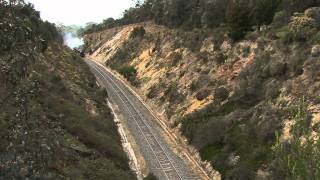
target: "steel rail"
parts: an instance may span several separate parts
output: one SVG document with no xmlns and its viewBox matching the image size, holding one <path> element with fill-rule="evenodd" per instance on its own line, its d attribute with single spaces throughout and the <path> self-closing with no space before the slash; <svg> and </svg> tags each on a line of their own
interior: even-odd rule
<svg viewBox="0 0 320 180">
<path fill-rule="evenodd" d="M 94 62 L 90 61 L 90 64 L 94 65 L 92 66 L 105 80 L 109 79 L 110 84 L 113 84 L 112 88 L 116 92 L 120 92 L 121 94 L 126 100 L 122 99 L 119 94 L 117 94 L 119 98 L 125 106 L 128 111 L 133 119 L 134 119 L 141 133 L 146 140 L 152 152 L 153 153 L 162 169 L 168 180 L 171 180 L 169 176 L 173 176 L 168 173 L 173 170 L 180 180 L 182 180 L 178 170 L 176 168 L 172 162 L 172 160 L 164 149 L 159 141 L 152 131 L 150 127 L 144 120 L 143 116 L 140 111 L 136 109 L 133 103 L 127 96 L 125 93 L 112 78 L 108 77 L 111 76 L 103 70 Z M 135 117 L 133 112 L 129 109 L 128 104 L 124 101 L 127 101 L 132 108 L 137 114 L 139 116 L 140 120 L 143 124 L 144 125 L 140 125 L 136 117 Z M 156 144 L 160 149 L 160 151 L 156 149 L 151 145 L 150 140 L 148 137 L 153 137 L 151 138 L 155 140 Z M 146 126 L 148 132 L 143 131 L 143 127 L 141 126 Z M 162 160 L 159 156 L 164 154 L 165 158 L 166 159 Z M 172 167 L 164 167 L 167 166 L 169 165 Z M 150 135 L 152 136 L 148 136 L 148 134 Z"/>
</svg>

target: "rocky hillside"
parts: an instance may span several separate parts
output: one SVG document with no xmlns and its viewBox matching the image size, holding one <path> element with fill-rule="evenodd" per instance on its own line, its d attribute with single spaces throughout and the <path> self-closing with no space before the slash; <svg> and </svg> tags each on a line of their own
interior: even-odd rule
<svg viewBox="0 0 320 180">
<path fill-rule="evenodd" d="M 184 135 L 190 144 L 198 150 L 202 159 L 211 162 L 214 167 L 222 173 L 224 179 L 304 179 L 304 177 L 319 177 L 319 161 L 320 154 L 317 148 L 320 143 L 318 139 L 320 110 L 319 105 L 319 91 L 320 81 L 319 76 L 320 60 L 320 9 L 317 7 L 308 9 L 302 13 L 294 13 L 288 22 L 282 11 L 276 13 L 272 23 L 250 32 L 241 41 L 233 41 L 226 34 L 227 30 L 223 27 L 211 29 L 196 29 L 189 31 L 174 29 L 148 22 L 117 27 L 94 33 L 85 35 L 87 50 L 93 59 L 103 63 L 122 74 L 138 91 L 157 112 L 165 117 L 172 128 Z"/>
<path fill-rule="evenodd" d="M 59 34 L 53 25 L 40 19 L 39 12 L 35 11 L 31 5 L 26 4 L 22 1 L 0 1 L 0 8 L 0 135 L 0 179 L 120 179 L 135 179 L 134 173 L 130 170 L 127 157 L 123 151 L 118 133 L 111 114 L 105 100 L 107 93 L 99 88 L 96 84 L 96 79 L 82 59 L 72 51 L 63 45 Z"/>
</svg>

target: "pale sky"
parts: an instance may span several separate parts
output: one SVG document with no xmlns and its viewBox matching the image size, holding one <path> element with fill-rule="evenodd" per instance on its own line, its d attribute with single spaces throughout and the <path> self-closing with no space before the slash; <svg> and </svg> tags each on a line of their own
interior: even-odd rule
<svg viewBox="0 0 320 180">
<path fill-rule="evenodd" d="M 26 0 L 26 2 L 30 2 L 34 4 L 36 10 L 40 11 L 43 20 L 47 20 L 53 23 L 57 23 L 60 22 L 66 25 L 83 25 L 88 22 L 100 22 L 104 19 L 110 17 L 117 18 L 121 17 L 123 11 L 128 8 L 134 6 L 135 4 L 133 0 Z"/>
</svg>

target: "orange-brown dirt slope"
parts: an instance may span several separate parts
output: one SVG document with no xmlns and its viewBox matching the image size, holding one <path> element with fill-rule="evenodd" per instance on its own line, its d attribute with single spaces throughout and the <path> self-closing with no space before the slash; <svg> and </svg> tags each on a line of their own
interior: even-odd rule
<svg viewBox="0 0 320 180">
<path fill-rule="evenodd" d="M 288 141 L 291 136 L 292 123 L 294 125 L 297 110 L 304 106 L 309 115 L 310 123 L 306 125 L 311 131 L 319 122 L 319 95 L 320 81 L 318 68 L 320 68 L 320 45 L 314 42 L 300 43 L 296 42 L 286 43 L 281 39 L 284 32 L 275 32 L 271 30 L 259 30 L 249 33 L 244 40 L 233 42 L 225 35 L 224 29 L 183 31 L 176 29 L 172 29 L 149 22 L 108 29 L 101 32 L 86 35 L 87 50 L 93 51 L 91 58 L 103 63 L 122 74 L 131 83 L 150 106 L 167 120 L 167 124 L 177 132 L 182 133 L 187 139 L 189 144 L 198 150 L 202 159 L 211 162 L 215 168 L 219 170 L 225 178 L 238 178 L 242 179 L 263 178 L 272 178 L 277 170 L 274 154 L 274 146 L 276 142 L 276 132 L 280 133 L 281 141 Z"/>
</svg>

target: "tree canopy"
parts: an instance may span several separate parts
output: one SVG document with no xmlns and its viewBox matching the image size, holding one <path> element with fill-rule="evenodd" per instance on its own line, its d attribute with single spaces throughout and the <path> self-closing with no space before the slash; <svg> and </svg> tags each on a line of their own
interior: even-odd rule
<svg viewBox="0 0 320 180">
<path fill-rule="evenodd" d="M 320 5 L 320 0 L 145 0 L 143 3 L 139 1 L 136 7 L 128 9 L 123 13 L 123 17 L 119 19 L 108 18 L 101 23 L 88 26 L 82 30 L 83 34 L 91 33 L 118 26 L 147 21 L 153 21 L 158 24 L 164 25 L 175 28 L 182 28 L 188 30 L 195 28 L 214 28 L 222 26 L 228 27 L 228 34 L 234 39 L 238 39 L 244 36 L 246 32 L 251 30 L 253 26 L 258 26 L 267 25 L 271 23 L 276 12 L 284 10 L 287 14 L 288 17 L 295 12 L 300 12 L 309 7 Z"/>
</svg>

